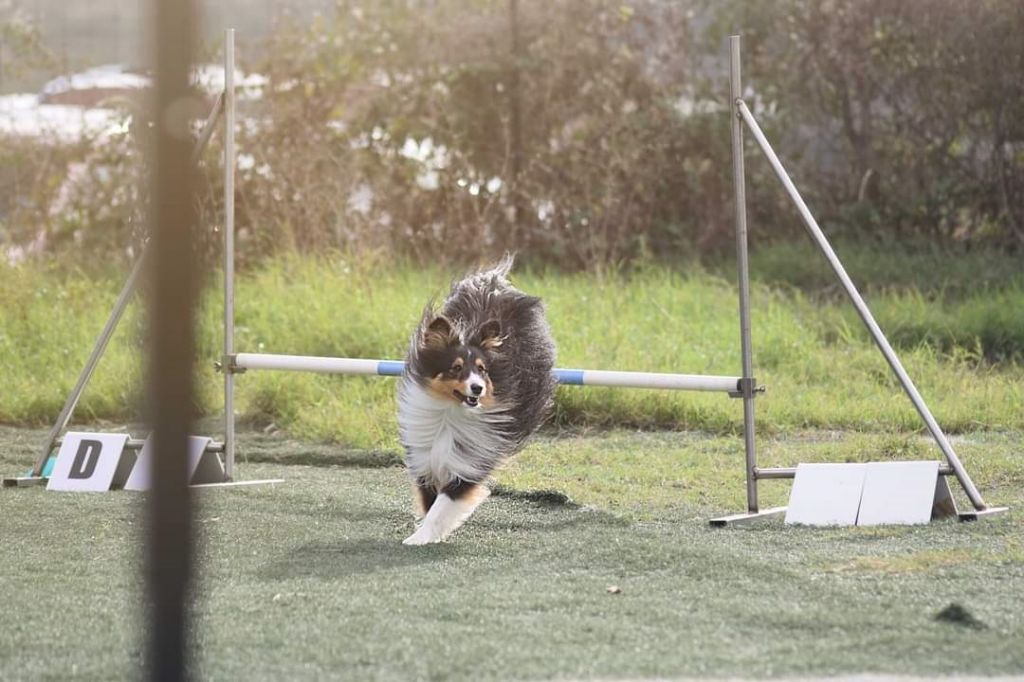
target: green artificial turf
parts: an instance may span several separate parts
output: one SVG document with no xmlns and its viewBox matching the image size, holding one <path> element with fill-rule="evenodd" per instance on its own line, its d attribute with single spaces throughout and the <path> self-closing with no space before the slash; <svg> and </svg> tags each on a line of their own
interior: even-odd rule
<svg viewBox="0 0 1024 682">
<path fill-rule="evenodd" d="M 200 679 L 474 680 L 809 675 L 871 671 L 924 674 L 1024 672 L 1024 521 L 1020 433 L 978 432 L 956 442 L 988 501 L 1012 506 L 1011 513 L 968 525 L 946 520 L 922 527 L 812 529 L 784 527 L 779 521 L 715 531 L 705 521 L 711 514 L 737 510 L 743 495 L 740 439 L 701 434 L 616 432 L 546 432 L 500 476 L 496 493 L 448 544 L 409 549 L 399 543 L 412 529 L 407 482 L 392 450 L 358 451 L 261 434 L 242 434 L 239 471 L 244 479 L 284 477 L 283 485 L 199 492 L 195 526 L 199 541 L 192 640 Z M 143 496 L 131 493 L 61 494 L 38 489 L 0 489 L 0 595 L 0 679 L 138 679 L 143 647 L 141 538 L 144 533 Z M 935 456 L 923 442 L 911 436 L 804 431 L 760 439 L 766 463 Z M 0 428 L 0 468 L 16 474 L 31 464 L 43 431 Z M 773 503 L 784 499 L 787 483 L 767 482 L 764 495 Z"/>
</svg>

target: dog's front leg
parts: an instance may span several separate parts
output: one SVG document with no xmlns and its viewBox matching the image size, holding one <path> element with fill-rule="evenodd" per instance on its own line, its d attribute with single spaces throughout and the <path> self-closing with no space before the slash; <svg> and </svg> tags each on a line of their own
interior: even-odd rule
<svg viewBox="0 0 1024 682">
<path fill-rule="evenodd" d="M 427 514 L 433 505 L 437 498 L 437 492 L 433 485 L 423 479 L 418 479 L 414 486 L 415 504 L 417 521 L 422 520 Z"/>
<path fill-rule="evenodd" d="M 404 540 L 403 545 L 420 545 L 440 542 L 447 538 L 452 532 L 462 525 L 475 510 L 490 494 L 489 488 L 481 484 L 462 481 L 456 481 L 443 489 L 429 509 L 415 533 Z"/>
</svg>

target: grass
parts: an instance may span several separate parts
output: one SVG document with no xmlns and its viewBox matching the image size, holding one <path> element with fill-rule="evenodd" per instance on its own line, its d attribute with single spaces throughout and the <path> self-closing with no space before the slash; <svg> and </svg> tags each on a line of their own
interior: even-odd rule
<svg viewBox="0 0 1024 682">
<path fill-rule="evenodd" d="M 1017 606 L 1024 587 L 1024 459 L 1024 367 L 1023 284 L 1018 276 L 999 283 L 990 274 L 1013 270 L 1000 259 L 985 274 L 987 288 L 975 291 L 932 273 L 916 279 L 888 252 L 874 262 L 854 256 L 851 272 L 870 273 L 869 301 L 990 505 L 1010 505 L 1011 513 L 972 524 L 810 530 L 770 523 L 712 531 L 705 519 L 744 506 L 739 404 L 720 395 L 562 388 L 552 424 L 499 474 L 494 496 L 449 544 L 413 549 L 399 543 L 412 530 L 408 489 L 395 436 L 393 381 L 251 372 L 239 377 L 239 407 L 251 428 L 241 433 L 240 468 L 243 478 L 286 478 L 280 486 L 202 492 L 197 497 L 198 573 L 192 637 L 197 677 L 216 679 L 537 679 L 819 675 L 853 672 L 998 674 L 1024 672 L 1024 622 Z M 134 679 L 142 660 L 142 495 L 58 495 L 38 489 L 2 489 L 0 507 L 4 551 L 0 555 L 0 679 Z M 851 313 L 802 258 L 768 250 L 753 283 L 755 372 L 770 392 L 758 400 L 758 447 L 763 467 L 803 462 L 938 458 L 909 405 Z M 737 351 L 735 287 L 713 267 L 675 271 L 655 266 L 594 275 L 522 272 L 518 283 L 545 298 L 563 366 L 735 374 Z M 244 351 L 399 358 L 425 299 L 442 292 L 449 273 L 331 255 L 315 259 L 283 257 L 243 273 L 238 282 L 237 347 Z M 0 422 L 22 427 L 0 427 L 0 469 L 19 474 L 34 461 L 46 424 L 60 408 L 119 289 L 121 278 L 50 265 L 0 269 Z M 76 420 L 109 430 L 138 416 L 142 318 L 132 309 L 83 398 Z M 199 414 L 219 411 L 219 377 L 208 366 L 220 354 L 218 287 L 210 283 L 199 323 Z M 760 486 L 763 506 L 783 504 L 789 485 L 769 480 Z M 938 258 L 924 254 L 906 259 L 923 272 Z"/>
<path fill-rule="evenodd" d="M 653 266 L 632 271 L 599 274 L 523 273 L 516 278 L 522 287 L 545 298 L 563 366 L 734 375 L 738 369 L 736 300 L 733 282 L 696 266 L 681 272 Z M 847 305 L 816 292 L 803 293 L 766 275 L 753 286 L 755 373 L 770 391 L 758 404 L 759 428 L 769 433 L 809 428 L 903 432 L 919 430 L 918 418 Z M 281 257 L 238 278 L 237 348 L 245 351 L 389 358 L 401 357 L 411 329 L 428 297 L 443 293 L 450 273 L 336 255 L 319 258 Z M 1024 370 L 1018 362 L 1024 343 L 1024 286 L 1013 280 L 1000 290 L 946 297 L 911 289 L 878 290 L 870 297 L 880 322 L 900 348 L 903 360 L 941 423 L 952 432 L 1024 428 Z M 88 275 L 53 264 L 46 268 L 0 266 L 0 372 L 5 378 L 5 391 L 0 392 L 0 423 L 39 425 L 52 419 L 69 391 L 118 290 L 120 277 Z M 393 381 L 255 372 L 239 377 L 238 409 L 254 424 L 276 426 L 310 438 L 364 448 L 394 449 Z M 561 428 L 625 427 L 737 433 L 741 418 L 738 403 L 717 395 L 567 388 L 559 390 L 554 425 Z M 80 419 L 131 419 L 139 402 L 138 346 L 145 333 L 137 310 L 131 309 L 80 404 Z M 220 379 L 211 369 L 220 352 L 220 288 L 213 282 L 206 290 L 199 328 L 199 413 L 214 414 L 220 409 Z"/>
<path fill-rule="evenodd" d="M 742 510 L 746 503 L 743 470 L 742 440 L 735 436 L 725 437 L 699 433 L 643 432 L 612 430 L 545 436 L 510 463 L 500 478 L 502 484 L 518 490 L 556 490 L 581 503 L 604 508 L 626 517 L 641 520 L 658 518 L 671 513 L 683 501 L 708 510 Z M 942 458 L 932 441 L 915 435 L 844 432 L 800 431 L 758 439 L 758 460 L 761 467 L 791 466 L 798 462 L 845 462 L 903 460 L 934 460 Z M 1020 456 L 1023 443 L 1019 433 L 982 432 L 954 439 L 954 447 L 967 464 L 971 475 L 1000 486 L 1024 483 L 1024 461 Z M 785 506 L 790 486 L 784 482 L 764 481 L 759 487 L 761 507 Z M 965 497 L 958 497 L 960 507 L 970 508 Z M 951 480 L 951 486 L 959 496 L 959 487 Z"/>
<path fill-rule="evenodd" d="M 399 542 L 411 529 L 408 488 L 394 452 L 368 452 L 250 432 L 241 435 L 246 478 L 284 477 L 282 486 L 202 492 L 195 525 L 200 541 L 193 634 L 198 678 L 211 679 L 447 680 L 813 676 L 853 672 L 913 673 L 923 675 L 1024 673 L 1024 622 L 1017 606 L 1024 587 L 1024 477 L 1020 435 L 978 432 L 957 442 L 989 501 L 1013 506 L 1010 514 L 971 524 L 813 530 L 786 527 L 777 522 L 713 531 L 704 521 L 713 513 L 738 509 L 743 489 L 739 441 L 708 435 L 635 433 L 619 430 L 549 434 L 533 444 L 501 477 L 498 491 L 450 544 L 406 549 Z M 5 545 L 0 561 L 5 607 L 0 613 L 0 679 L 135 679 L 142 657 L 142 497 L 131 493 L 57 494 L 38 489 L 2 489 L 0 495 Z M 776 463 L 794 451 L 802 460 L 863 458 L 867 451 L 926 457 L 929 451 L 910 435 L 805 432 L 761 438 L 767 463 Z M 32 460 L 43 430 L 0 429 L 0 468 L 17 470 Z M 769 502 L 782 499 L 786 484 L 768 481 L 763 488 Z"/>
<path fill-rule="evenodd" d="M 201 493 L 196 525 L 200 541 L 193 638 L 199 677 L 236 679 L 529 679 L 816 675 L 855 671 L 923 674 L 1024 672 L 1024 623 L 1013 605 L 1024 587 L 1024 531 L 1018 510 L 1024 502 L 1024 371 L 1019 364 L 1024 326 L 1011 312 L 1024 304 L 1024 287 L 1014 281 L 981 293 L 895 284 L 869 293 L 879 318 L 990 504 L 1011 505 L 1011 514 L 975 524 L 937 523 L 927 527 L 811 530 L 768 524 L 712 532 L 705 519 L 744 507 L 739 404 L 720 395 L 562 388 L 552 425 L 500 473 L 494 496 L 451 543 L 416 551 L 399 545 L 411 528 L 407 488 L 394 431 L 393 381 L 251 372 L 238 379 L 240 410 L 252 428 L 242 434 L 239 464 L 245 478 L 283 477 L 284 486 Z M 134 678 L 141 662 L 141 499 L 131 494 L 61 495 L 31 490 L 0 490 L 5 547 L 0 566 L 7 608 L 0 615 L 0 678 Z M 938 458 L 909 406 L 850 311 L 826 289 L 799 290 L 766 271 L 754 281 L 755 372 L 770 392 L 758 401 L 758 447 L 763 467 L 817 461 Z M 522 273 L 518 282 L 546 299 L 563 366 L 734 374 L 737 362 L 734 285 L 713 270 L 652 268 L 590 275 Z M 425 299 L 442 292 L 447 273 L 333 257 L 282 258 L 243 274 L 238 283 L 237 348 L 254 351 L 398 358 Z M 8 389 L 0 394 L 0 422 L 43 424 L 59 409 L 116 294 L 120 278 L 64 270 L 9 268 L 0 276 L 0 367 Z M 132 309 L 83 399 L 79 421 L 132 419 L 139 400 L 138 341 L 145 337 L 138 311 Z M 220 307 L 213 282 L 200 317 L 199 413 L 213 416 L 219 408 L 219 379 L 205 363 L 219 356 Z M 29 468 L 44 432 L 0 427 L 0 465 L 10 474 Z M 784 504 L 789 485 L 770 481 L 760 486 L 763 506 Z"/>
<path fill-rule="evenodd" d="M 902 240 L 840 237 L 833 239 L 834 248 L 859 288 L 871 292 L 899 290 L 920 292 L 933 299 L 966 300 L 991 291 L 1019 288 L 1024 284 L 1024 273 L 1020 266 L 1020 255 L 998 249 L 967 245 L 957 248 L 924 240 Z M 758 245 L 755 234 L 751 247 L 751 276 L 773 286 L 793 288 L 809 292 L 838 292 L 839 286 L 832 271 L 809 238 Z M 729 258 L 714 263 L 714 271 L 731 278 L 736 268 L 731 253 Z"/>
</svg>

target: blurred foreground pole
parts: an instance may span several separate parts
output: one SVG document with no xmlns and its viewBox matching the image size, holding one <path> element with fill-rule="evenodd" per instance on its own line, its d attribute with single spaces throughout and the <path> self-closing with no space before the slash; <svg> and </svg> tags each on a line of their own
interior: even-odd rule
<svg viewBox="0 0 1024 682">
<path fill-rule="evenodd" d="M 152 100 L 154 128 L 152 152 L 150 233 L 153 251 L 149 324 L 148 409 L 154 436 L 154 483 L 149 499 L 148 540 L 148 570 L 150 601 L 147 668 L 152 680 L 184 680 L 187 666 L 186 641 L 192 544 L 190 498 L 187 483 L 187 437 L 191 427 L 194 301 L 196 290 L 191 244 L 197 218 L 194 199 L 194 167 L 190 159 L 189 115 L 196 109 L 189 91 L 189 74 L 196 31 L 193 0 L 153 0 L 148 32 L 155 45 L 155 86 Z"/>
</svg>

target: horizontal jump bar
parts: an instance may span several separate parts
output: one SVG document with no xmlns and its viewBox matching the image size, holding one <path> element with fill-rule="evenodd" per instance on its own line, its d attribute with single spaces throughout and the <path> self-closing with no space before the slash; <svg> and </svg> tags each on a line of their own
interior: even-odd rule
<svg viewBox="0 0 1024 682">
<path fill-rule="evenodd" d="M 735 392 L 740 390 L 738 377 L 573 369 L 554 369 L 552 373 L 560 384 L 573 385 L 707 391 Z M 239 353 L 234 356 L 233 367 L 239 369 L 299 371 L 357 375 L 399 376 L 404 372 L 405 363 L 401 361 L 267 354 Z"/>
</svg>

